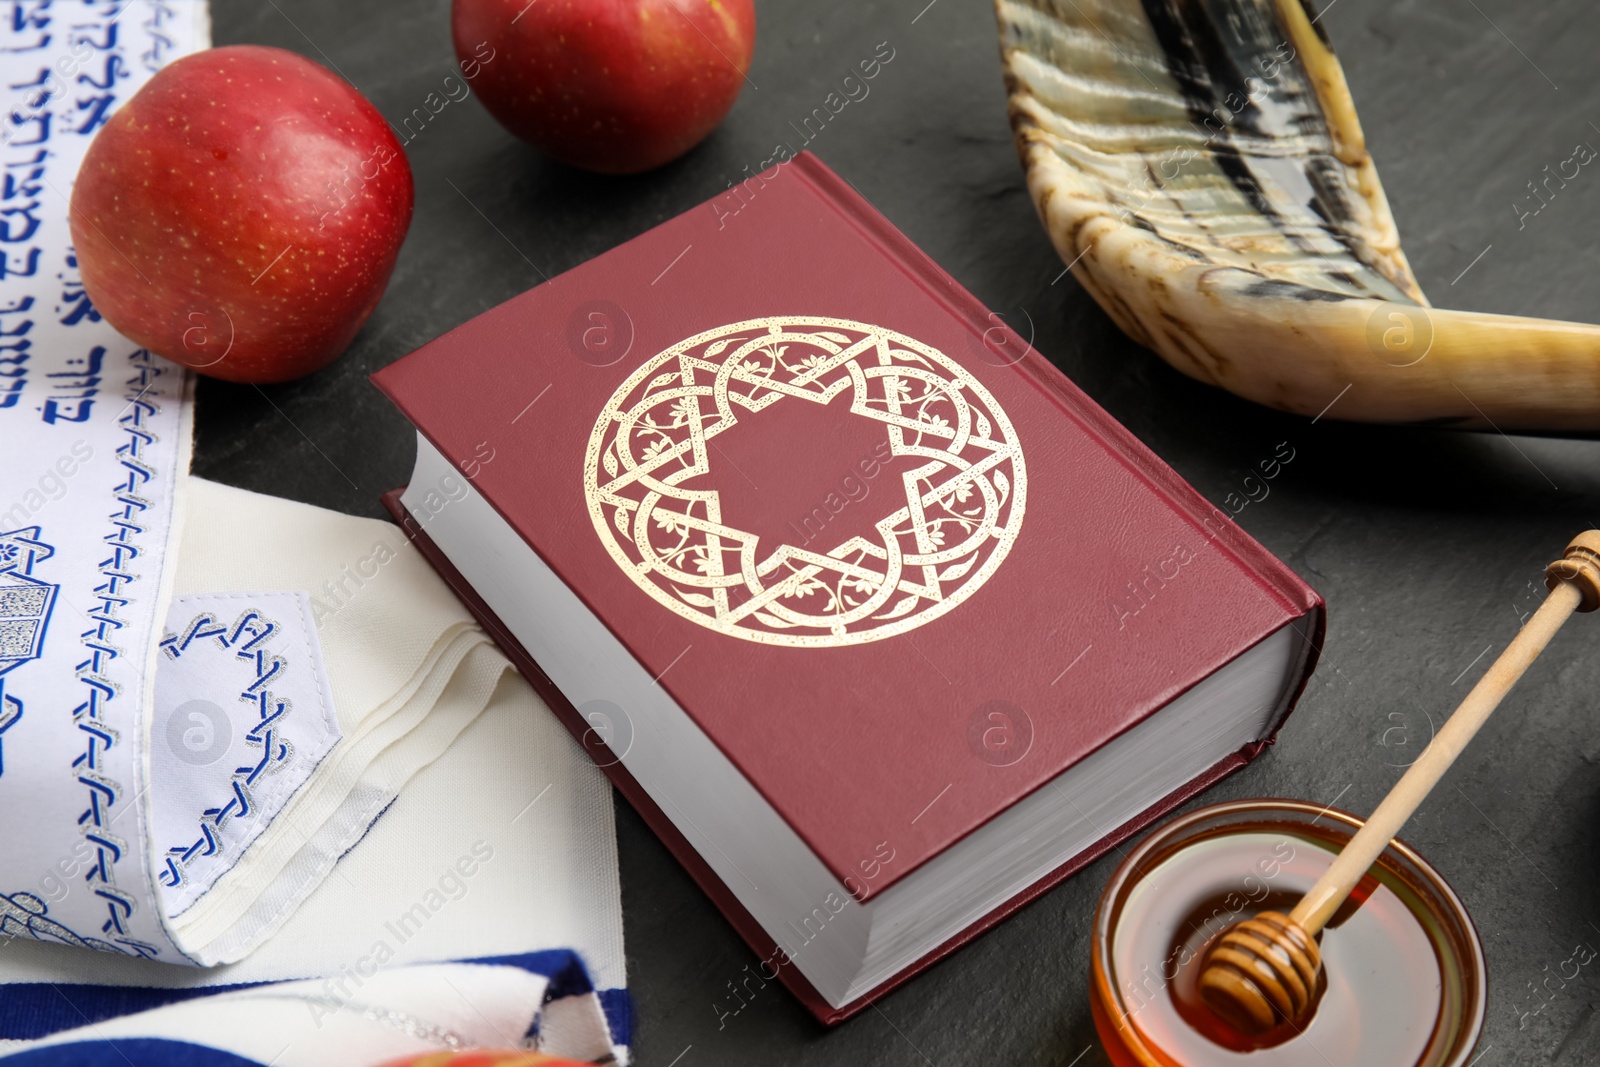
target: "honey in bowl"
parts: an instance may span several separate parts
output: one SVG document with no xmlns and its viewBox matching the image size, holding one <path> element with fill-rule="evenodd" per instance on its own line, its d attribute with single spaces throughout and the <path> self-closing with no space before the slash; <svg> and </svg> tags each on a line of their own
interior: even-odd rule
<svg viewBox="0 0 1600 1067">
<path fill-rule="evenodd" d="M 1111 877 L 1096 916 L 1091 996 L 1097 1028 L 1113 1062 L 1122 1067 L 1286 1067 L 1317 1063 L 1371 1067 L 1459 1067 L 1467 1062 L 1481 1030 L 1485 1007 L 1484 966 L 1478 937 L 1458 898 L 1432 869 L 1405 845 L 1394 841 L 1319 937 L 1324 963 L 1311 1009 L 1304 1018 L 1252 1037 L 1232 1028 L 1199 999 L 1198 980 L 1209 945 L 1229 927 L 1265 910 L 1288 912 L 1324 871 L 1361 823 L 1346 813 L 1293 801 L 1247 801 L 1202 808 L 1160 828 L 1136 848 Z"/>
</svg>

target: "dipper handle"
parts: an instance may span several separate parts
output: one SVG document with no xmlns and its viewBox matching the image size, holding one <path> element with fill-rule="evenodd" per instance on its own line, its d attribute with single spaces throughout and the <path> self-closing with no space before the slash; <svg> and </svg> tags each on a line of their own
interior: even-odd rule
<svg viewBox="0 0 1600 1067">
<path fill-rule="evenodd" d="M 1600 607 L 1600 531 L 1590 530 L 1571 541 L 1564 558 L 1549 565 L 1546 574 L 1550 595 L 1459 705 L 1416 762 L 1412 764 L 1332 864 L 1289 915 L 1307 934 L 1314 937 L 1340 906 L 1510 690 L 1574 611 L 1592 611 Z"/>
<path fill-rule="evenodd" d="M 1590 530 L 1571 541 L 1563 558 L 1549 565 L 1546 575 L 1551 594 L 1478 682 L 1420 756 L 1288 916 L 1267 911 L 1226 931 L 1208 954 L 1199 981 L 1202 996 L 1216 1013 L 1246 1033 L 1262 1033 L 1284 1021 L 1295 1023 L 1314 1000 L 1321 960 L 1315 937 L 1381 855 L 1387 845 L 1572 612 L 1600 609 L 1600 531 Z"/>
</svg>

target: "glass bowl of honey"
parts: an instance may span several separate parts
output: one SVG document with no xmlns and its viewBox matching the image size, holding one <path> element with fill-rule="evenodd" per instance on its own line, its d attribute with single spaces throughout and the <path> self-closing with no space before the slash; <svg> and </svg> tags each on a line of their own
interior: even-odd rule
<svg viewBox="0 0 1600 1067">
<path fill-rule="evenodd" d="M 1252 1037 L 1235 1030 L 1204 1006 L 1197 983 L 1210 944 L 1226 929 L 1265 910 L 1289 913 L 1361 825 L 1357 816 L 1293 800 L 1252 800 L 1219 804 L 1196 810 L 1159 828 L 1127 855 L 1102 894 L 1095 920 L 1091 996 L 1095 1025 L 1116 1067 L 1304 1067 L 1311 1064 L 1372 1067 L 1460 1067 L 1467 1063 L 1482 1031 L 1486 1005 L 1486 970 L 1478 934 L 1458 897 L 1433 868 L 1401 841 L 1394 841 L 1318 937 L 1324 963 L 1310 1016 Z"/>
</svg>

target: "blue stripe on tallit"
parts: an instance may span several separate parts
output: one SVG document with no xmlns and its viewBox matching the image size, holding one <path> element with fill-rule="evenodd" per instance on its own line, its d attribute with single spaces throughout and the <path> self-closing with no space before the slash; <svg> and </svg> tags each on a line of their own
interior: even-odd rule
<svg viewBox="0 0 1600 1067">
<path fill-rule="evenodd" d="M 120 1038 L 114 1041 L 108 1040 L 76 1042 L 28 1050 L 13 1054 L 5 1059 L 7 1067 L 138 1067 L 264 1067 L 258 1061 L 207 1046 L 156 1038 Z"/>
<path fill-rule="evenodd" d="M 0 1039 L 37 1040 L 59 1032 L 191 1000 L 273 983 L 258 982 L 211 986 L 167 988 L 69 983 L 30 983 L 0 984 Z M 631 1044 L 633 1005 L 626 989 L 596 990 L 580 957 L 568 950 L 548 950 L 529 953 L 469 959 L 457 962 L 514 967 L 550 979 L 545 1001 L 596 992 L 614 1044 Z"/>
<path fill-rule="evenodd" d="M 606 1018 L 612 1043 L 618 1046 L 632 1046 L 631 1035 L 633 1023 L 634 1007 L 630 993 L 624 988 L 597 990 L 602 1010 Z"/>
</svg>

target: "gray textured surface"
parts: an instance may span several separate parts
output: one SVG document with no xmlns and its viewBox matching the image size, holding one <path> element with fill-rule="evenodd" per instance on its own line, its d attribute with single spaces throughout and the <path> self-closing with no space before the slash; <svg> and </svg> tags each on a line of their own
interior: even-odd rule
<svg viewBox="0 0 1600 1067">
<path fill-rule="evenodd" d="M 1292 442 L 1298 457 L 1238 521 L 1321 590 L 1331 606 L 1325 661 L 1275 750 L 1206 798 L 1292 795 L 1368 812 L 1535 602 L 1531 581 L 1577 528 L 1600 524 L 1600 443 L 1360 427 L 1279 416 L 1185 379 L 1117 333 L 1056 260 L 1027 199 L 1006 123 L 991 11 L 981 0 L 771 0 L 762 4 L 753 81 L 723 127 L 688 158 L 643 178 L 598 179 L 563 169 L 509 138 L 474 101 L 449 104 L 407 148 L 417 180 L 417 214 L 390 291 L 348 355 L 300 384 L 260 390 L 208 382 L 200 389 L 196 473 L 235 485 L 376 517 L 378 494 L 406 480 L 414 452 L 410 430 L 365 376 L 462 321 L 712 195 L 770 154 L 853 63 L 887 39 L 897 58 L 812 146 L 942 265 L 995 309 L 1036 324 L 1035 345 L 1213 501 L 1220 502 L 1279 440 Z M 1600 147 L 1600 29 L 1590 0 L 1337 0 L 1323 21 L 1340 51 L 1414 267 L 1434 302 L 1478 310 L 1596 320 L 1600 174 L 1589 167 L 1521 230 L 1511 203 L 1582 140 Z M 646 1067 L 728 1064 L 1103 1064 L 1086 1002 L 1087 924 L 1111 864 L 1103 860 L 853 1022 L 823 1032 L 775 985 L 719 1026 L 718 1007 L 753 956 L 625 805 L 619 828 L 631 984 L 638 1004 L 637 1048 Z M 1490 1014 L 1479 1064 L 1600 1064 L 1600 963 L 1567 982 L 1553 976 L 1580 941 L 1600 947 L 1600 827 L 1600 618 L 1571 624 L 1405 833 L 1456 886 L 1480 925 L 1491 972 Z M 275 43 L 336 66 L 396 122 L 451 72 L 447 0 L 214 0 L 217 43 Z"/>
</svg>

